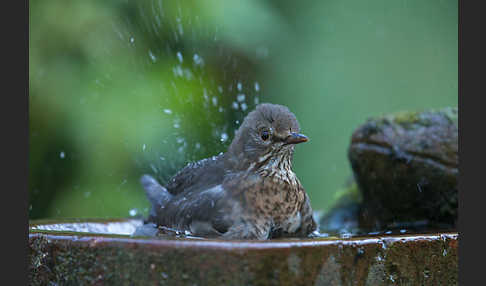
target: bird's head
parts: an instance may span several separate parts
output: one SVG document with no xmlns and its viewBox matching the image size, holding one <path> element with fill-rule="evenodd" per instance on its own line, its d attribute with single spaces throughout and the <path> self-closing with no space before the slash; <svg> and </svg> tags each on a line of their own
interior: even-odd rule
<svg viewBox="0 0 486 286">
<path fill-rule="evenodd" d="M 264 103 L 257 106 L 255 110 L 249 113 L 236 133 L 234 138 L 228 150 L 229 157 L 233 165 L 240 169 L 257 168 L 255 169 L 268 168 L 286 168 L 290 169 L 293 151 L 296 144 L 308 141 L 307 137 L 299 133 L 300 130 L 298 122 L 295 116 L 287 107 L 279 105 Z"/>
</svg>

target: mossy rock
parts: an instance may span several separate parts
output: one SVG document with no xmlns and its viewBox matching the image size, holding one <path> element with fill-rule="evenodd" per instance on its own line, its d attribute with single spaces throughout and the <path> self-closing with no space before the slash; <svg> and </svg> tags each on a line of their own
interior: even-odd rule
<svg viewBox="0 0 486 286">
<path fill-rule="evenodd" d="M 393 227 L 405 223 L 411 223 L 419 221 L 425 222 L 432 227 L 454 228 L 457 220 L 458 164 L 458 112 L 456 107 L 422 112 L 402 112 L 369 120 L 355 131 L 352 136 L 348 154 L 355 178 L 363 198 L 362 208 L 360 215 L 360 227 L 376 230 Z"/>
</svg>

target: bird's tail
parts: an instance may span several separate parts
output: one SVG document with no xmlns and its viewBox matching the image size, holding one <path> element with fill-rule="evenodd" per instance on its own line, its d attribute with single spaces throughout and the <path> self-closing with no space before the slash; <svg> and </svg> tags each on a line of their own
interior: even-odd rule
<svg viewBox="0 0 486 286">
<path fill-rule="evenodd" d="M 154 209 L 158 209 L 166 204 L 170 200 L 172 196 L 167 190 L 167 189 L 162 186 L 158 183 L 156 179 L 149 175 L 144 174 L 141 178 L 140 181 L 146 193 L 148 199 L 152 205 Z"/>
</svg>

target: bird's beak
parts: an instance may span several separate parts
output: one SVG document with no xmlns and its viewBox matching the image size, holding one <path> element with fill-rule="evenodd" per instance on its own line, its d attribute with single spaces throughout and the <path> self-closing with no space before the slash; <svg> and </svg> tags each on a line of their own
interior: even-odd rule
<svg viewBox="0 0 486 286">
<path fill-rule="evenodd" d="M 290 135 L 285 139 L 285 143 L 290 144 L 296 144 L 306 142 L 308 141 L 308 137 L 302 134 L 296 133 L 290 133 Z"/>
</svg>

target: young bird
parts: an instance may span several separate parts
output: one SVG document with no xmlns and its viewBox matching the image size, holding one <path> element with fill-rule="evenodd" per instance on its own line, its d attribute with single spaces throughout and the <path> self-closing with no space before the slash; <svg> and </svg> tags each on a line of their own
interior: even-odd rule
<svg viewBox="0 0 486 286">
<path fill-rule="evenodd" d="M 307 137 L 299 133 L 299 125 L 295 116 L 284 106 L 266 103 L 258 105 L 255 110 L 249 113 L 243 121 L 226 153 L 189 164 L 172 177 L 164 188 L 155 179 L 148 175 L 142 176 L 141 182 L 152 205 L 151 211 L 147 221 L 157 225 L 184 231 L 190 231 L 193 235 L 234 239 L 257 239 L 262 240 L 281 237 L 306 237 L 318 227 L 312 216 L 312 210 L 308 196 L 292 169 L 292 160 L 295 144 L 308 141 Z"/>
</svg>

